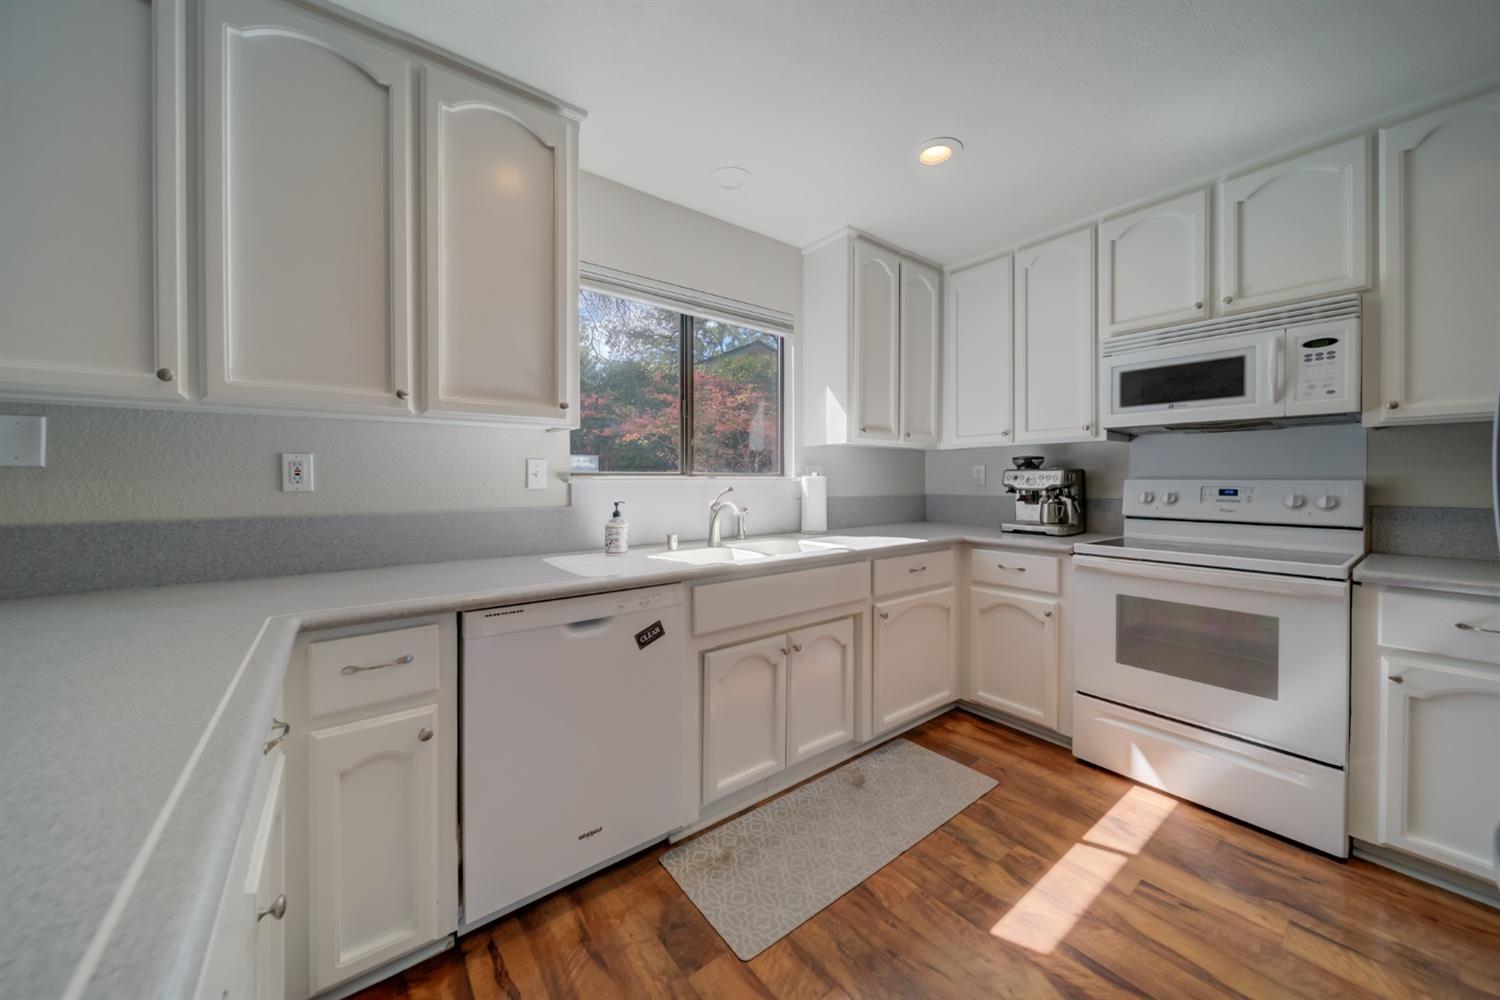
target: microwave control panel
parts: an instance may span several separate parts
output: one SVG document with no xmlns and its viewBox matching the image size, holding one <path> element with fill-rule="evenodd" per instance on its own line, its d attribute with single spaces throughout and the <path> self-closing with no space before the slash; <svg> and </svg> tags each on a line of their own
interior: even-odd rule
<svg viewBox="0 0 1500 1000">
<path fill-rule="evenodd" d="M 1289 376 L 1290 386 L 1288 415 L 1353 411 L 1357 408 L 1359 371 L 1358 326 L 1352 322 L 1323 324 L 1315 328 L 1293 329 L 1288 332 Z"/>
</svg>

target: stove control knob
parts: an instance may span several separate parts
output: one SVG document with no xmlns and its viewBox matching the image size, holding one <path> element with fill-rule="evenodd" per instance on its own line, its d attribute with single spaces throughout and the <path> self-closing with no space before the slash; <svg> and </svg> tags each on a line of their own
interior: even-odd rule
<svg viewBox="0 0 1500 1000">
<path fill-rule="evenodd" d="M 1138 502 L 1142 504 L 1151 504 L 1155 499 L 1155 495 L 1152 491 L 1146 490 L 1148 491 L 1141 491 L 1137 497 Z"/>
<path fill-rule="evenodd" d="M 1300 509 L 1306 502 L 1305 497 L 1299 494 L 1294 493 L 1286 496 L 1283 501 L 1284 506 L 1292 510 Z"/>
<path fill-rule="evenodd" d="M 1339 498 L 1332 494 L 1320 496 L 1316 501 L 1316 506 L 1321 510 L 1334 510 L 1339 504 Z"/>
<path fill-rule="evenodd" d="M 1163 502 L 1168 506 L 1175 504 L 1179 498 L 1177 493 L 1169 491 L 1163 495 Z"/>
</svg>

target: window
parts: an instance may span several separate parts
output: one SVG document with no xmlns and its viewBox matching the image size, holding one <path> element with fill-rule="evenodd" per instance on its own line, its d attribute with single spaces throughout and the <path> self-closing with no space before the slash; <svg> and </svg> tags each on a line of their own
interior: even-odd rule
<svg viewBox="0 0 1500 1000">
<path fill-rule="evenodd" d="M 571 469 L 575 472 L 779 475 L 782 461 L 782 342 L 777 335 L 585 288 L 580 295 L 581 428 L 572 435 Z"/>
</svg>

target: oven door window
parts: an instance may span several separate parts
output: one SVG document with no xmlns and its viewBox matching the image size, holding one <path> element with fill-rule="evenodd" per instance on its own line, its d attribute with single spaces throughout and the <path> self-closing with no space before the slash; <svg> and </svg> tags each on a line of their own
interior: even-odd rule
<svg viewBox="0 0 1500 1000">
<path fill-rule="evenodd" d="M 1270 616 L 1123 594 L 1116 594 L 1116 660 L 1122 664 L 1239 693 L 1275 700 L 1279 692 L 1279 619 Z"/>
<path fill-rule="evenodd" d="M 1122 409 L 1143 408 L 1159 409 L 1182 403 L 1243 399 L 1247 394 L 1247 357 L 1244 353 L 1231 356 L 1125 370 L 1118 372 L 1118 404 Z"/>
</svg>

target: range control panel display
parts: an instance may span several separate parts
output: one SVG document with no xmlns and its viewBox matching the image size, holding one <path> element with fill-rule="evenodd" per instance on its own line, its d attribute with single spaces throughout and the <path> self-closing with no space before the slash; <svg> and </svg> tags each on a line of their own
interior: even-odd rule
<svg viewBox="0 0 1500 1000">
<path fill-rule="evenodd" d="M 1200 489 L 1200 501 L 1205 504 L 1218 502 L 1231 503 L 1249 502 L 1253 497 L 1253 488 L 1241 486 L 1228 486 L 1206 485 Z"/>
</svg>

